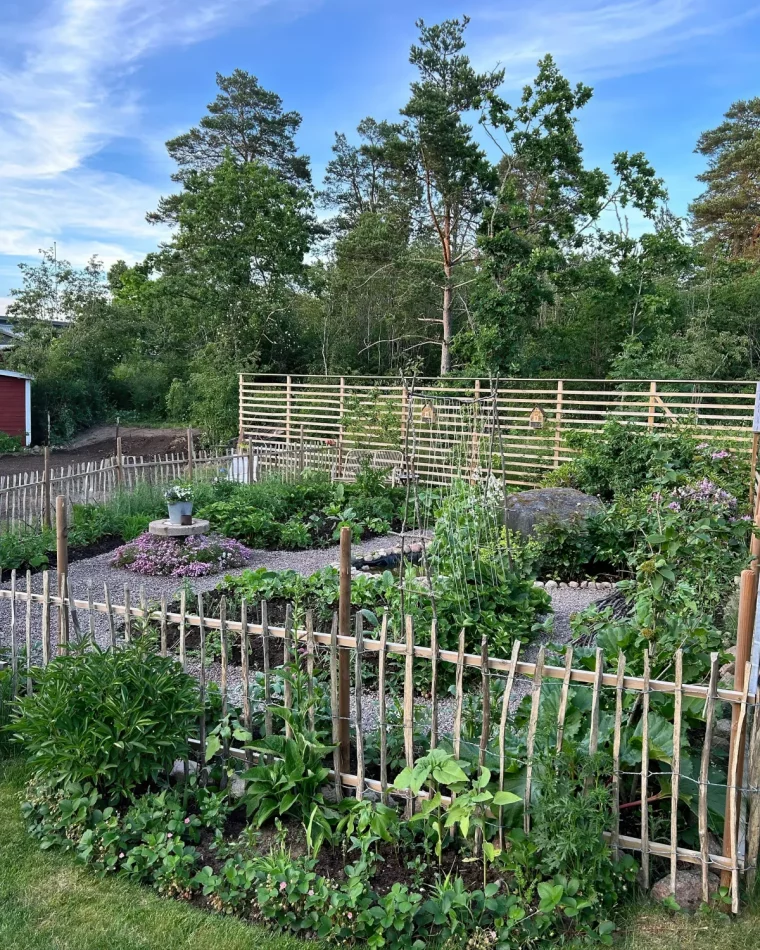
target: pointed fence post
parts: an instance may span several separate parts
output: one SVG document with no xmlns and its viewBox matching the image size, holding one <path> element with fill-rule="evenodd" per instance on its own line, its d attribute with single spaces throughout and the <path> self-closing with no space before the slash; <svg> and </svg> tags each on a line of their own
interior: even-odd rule
<svg viewBox="0 0 760 950">
<path fill-rule="evenodd" d="M 348 649 L 341 647 L 339 651 L 339 736 L 341 769 L 347 773 L 350 769 L 350 655 Z M 348 526 L 341 527 L 340 542 L 339 612 L 339 636 L 350 637 L 351 585 L 351 531 Z"/>
</svg>

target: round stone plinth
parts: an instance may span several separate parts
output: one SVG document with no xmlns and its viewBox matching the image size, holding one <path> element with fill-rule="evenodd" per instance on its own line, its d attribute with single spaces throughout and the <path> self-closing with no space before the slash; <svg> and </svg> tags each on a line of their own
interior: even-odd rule
<svg viewBox="0 0 760 950">
<path fill-rule="evenodd" d="M 197 535 L 203 535 L 209 533 L 210 525 L 208 520 L 198 519 L 194 518 L 190 525 L 173 524 L 167 519 L 162 519 L 151 522 L 149 526 L 149 533 L 159 536 L 168 537 L 185 537 Z"/>
</svg>

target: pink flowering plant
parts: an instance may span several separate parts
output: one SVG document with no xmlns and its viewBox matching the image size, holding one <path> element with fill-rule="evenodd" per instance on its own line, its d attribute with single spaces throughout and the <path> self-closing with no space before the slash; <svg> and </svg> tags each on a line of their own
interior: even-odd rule
<svg viewBox="0 0 760 950">
<path fill-rule="evenodd" d="M 250 550 L 238 541 L 214 535 L 193 536 L 186 539 L 165 538 L 145 533 L 115 550 L 110 562 L 111 566 L 125 569 L 134 573 L 155 576 L 190 577 L 200 577 L 243 566 L 251 556 Z"/>
</svg>

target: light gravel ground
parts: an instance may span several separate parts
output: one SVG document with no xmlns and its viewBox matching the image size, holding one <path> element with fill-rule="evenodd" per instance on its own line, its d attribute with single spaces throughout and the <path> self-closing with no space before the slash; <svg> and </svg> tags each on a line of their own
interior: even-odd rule
<svg viewBox="0 0 760 950">
<path fill-rule="evenodd" d="M 141 587 L 149 603 L 157 603 L 165 592 L 170 599 L 180 586 L 181 579 L 160 577 L 139 577 L 127 571 L 110 567 L 111 553 L 70 564 L 69 583 L 76 599 L 87 600 L 88 582 L 92 583 L 93 599 L 102 603 L 104 599 L 104 585 L 108 586 L 113 604 L 124 603 L 124 587 L 129 585 L 133 605 L 139 605 Z M 570 616 L 608 594 L 608 590 L 560 587 L 550 592 L 554 614 L 553 632 L 529 644 L 521 653 L 521 659 L 533 663 L 542 642 L 566 643 L 571 639 Z M 263 566 L 273 570 L 291 569 L 307 576 L 320 568 L 337 561 L 339 546 L 297 552 L 254 550 L 246 567 L 228 573 L 232 575 Z M 376 692 L 364 691 L 362 695 L 362 720 L 364 729 L 368 731 L 378 728 L 378 701 Z M 12 621 L 10 600 L 0 598 L 0 648 L 10 649 Z M 41 605 L 32 604 L 33 662 L 41 661 Z M 439 700 L 439 726 L 441 734 L 450 731 L 453 725 L 454 698 L 445 697 Z M 395 535 L 353 546 L 352 552 L 354 556 L 393 546 L 399 542 Z M 109 642 L 108 620 L 105 614 L 94 613 L 95 639 L 103 647 Z M 15 615 L 16 640 L 23 649 L 26 623 L 26 605 L 17 601 Z M 195 593 L 211 590 L 220 583 L 222 575 L 190 579 L 190 585 Z M 242 690 L 238 668 L 231 668 L 229 677 L 230 699 L 239 702 Z M 531 680 L 516 679 L 511 705 L 514 709 L 531 688 Z M 57 610 L 51 610 L 51 654 L 57 639 Z M 207 667 L 207 680 L 219 682 L 221 670 L 217 662 Z M 87 632 L 89 621 L 88 610 L 80 611 L 78 618 L 82 630 Z M 42 592 L 42 574 L 32 575 L 32 592 Z M 198 673 L 197 661 L 188 657 L 188 671 Z M 18 575 L 17 590 L 26 590 L 26 577 Z M 10 579 L 0 586 L 10 590 Z M 418 704 L 430 705 L 427 700 L 420 698 Z M 55 585 L 55 574 L 51 572 L 51 582 Z"/>
</svg>

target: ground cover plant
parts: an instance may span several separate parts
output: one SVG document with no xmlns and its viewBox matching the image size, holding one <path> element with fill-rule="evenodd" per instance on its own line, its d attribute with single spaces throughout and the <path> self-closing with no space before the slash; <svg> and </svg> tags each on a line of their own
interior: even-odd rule
<svg viewBox="0 0 760 950">
<path fill-rule="evenodd" d="M 213 535 L 192 536 L 186 539 L 165 538 L 146 533 L 117 549 L 109 563 L 114 567 L 123 568 L 138 574 L 180 577 L 197 577 L 243 566 L 251 556 L 250 550 L 237 541 Z"/>
<path fill-rule="evenodd" d="M 431 941 L 452 946 L 549 947 L 562 943 L 611 945 L 616 903 L 627 894 L 636 871 L 630 857 L 614 862 L 600 832 L 609 814 L 606 765 L 575 752 L 545 759 L 545 774 L 575 776 L 565 790 L 549 778 L 546 804 L 536 803 L 536 820 L 545 824 L 544 838 L 527 836 L 508 823 L 504 847 L 497 844 L 493 822 L 496 811 L 513 809 L 519 819 L 520 795 L 496 788 L 491 771 L 437 748 L 397 775 L 388 805 L 354 798 L 331 804 L 323 794 L 331 748 L 306 726 L 311 700 L 306 695 L 296 710 L 272 709 L 288 725 L 289 733 L 257 738 L 234 724 L 233 738 L 269 761 L 251 769 L 243 799 L 231 797 L 234 784 L 218 759 L 221 744 L 210 735 L 203 766 L 186 781 L 170 777 L 170 762 L 187 755 L 188 719 L 167 714 L 159 732 L 136 725 L 127 735 L 106 730 L 84 743 L 80 718 L 59 716 L 53 743 L 44 740 L 40 723 L 55 712 L 62 687 L 91 701 L 108 662 L 116 672 L 98 697 L 104 706 L 121 678 L 147 689 L 156 671 L 148 669 L 138 645 L 109 656 L 93 650 L 56 658 L 38 678 L 36 695 L 22 699 L 13 729 L 24 739 L 33 773 L 21 806 L 29 829 L 42 848 L 67 850 L 103 878 L 122 878 L 151 886 L 161 894 L 230 915 L 267 922 L 277 929 L 343 946 L 424 947 Z M 188 678 L 167 658 L 160 693 L 163 705 L 184 704 Z M 409 789 L 430 793 L 410 823 L 400 820 Z M 454 807 L 442 809 L 442 796 L 457 795 Z M 82 745 L 76 761 L 68 752 L 72 745 Z M 573 822 L 563 819 L 571 800 Z"/>
</svg>

